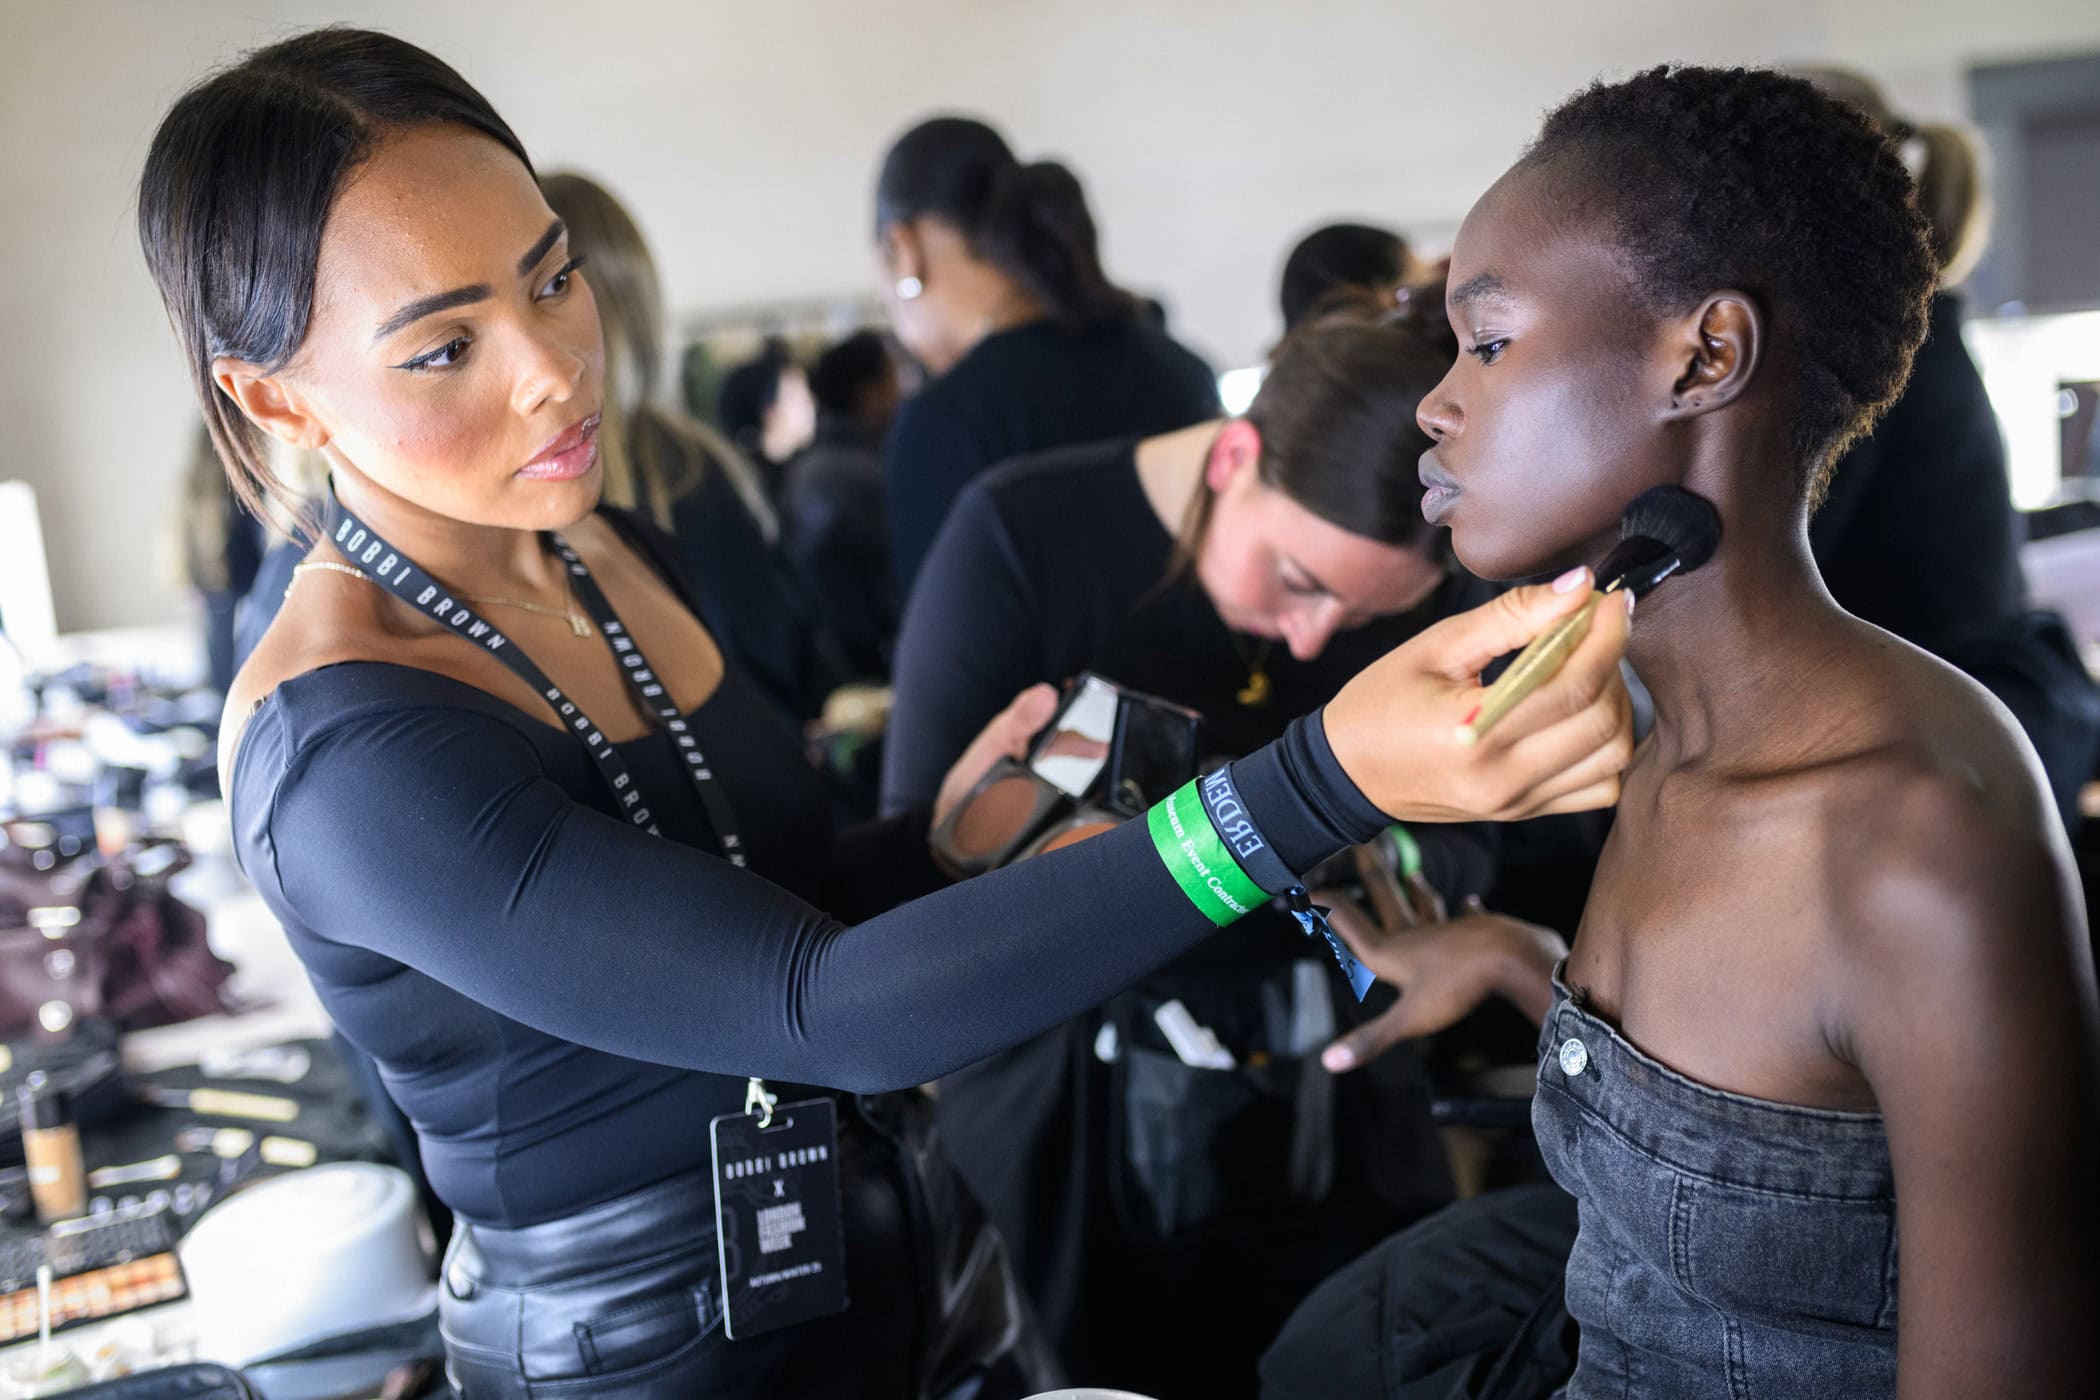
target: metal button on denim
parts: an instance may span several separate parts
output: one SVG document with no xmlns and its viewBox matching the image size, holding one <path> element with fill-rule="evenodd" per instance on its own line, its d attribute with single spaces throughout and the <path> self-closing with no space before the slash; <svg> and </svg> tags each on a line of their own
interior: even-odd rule
<svg viewBox="0 0 2100 1400">
<path fill-rule="evenodd" d="M 1589 1059 L 1587 1048 L 1579 1038 L 1571 1037 L 1561 1043 L 1558 1052 L 1558 1063 L 1563 1073 L 1570 1077 L 1580 1076 L 1586 1069 Z"/>
</svg>

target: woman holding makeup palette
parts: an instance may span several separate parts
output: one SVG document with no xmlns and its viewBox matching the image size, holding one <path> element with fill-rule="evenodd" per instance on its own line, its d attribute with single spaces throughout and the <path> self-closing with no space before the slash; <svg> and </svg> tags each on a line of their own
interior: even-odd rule
<svg viewBox="0 0 2100 1400">
<path fill-rule="evenodd" d="M 964 491 L 928 558 L 901 630 L 883 780 L 887 811 L 925 803 L 971 738 L 1021 687 L 1093 673 L 1201 714 L 1206 753 L 1254 753 L 1337 692 L 1366 664 L 1493 591 L 1452 563 L 1421 511 L 1419 404 L 1456 356 L 1447 327 L 1376 299 L 1342 296 L 1305 321 L 1275 351 L 1262 388 L 1242 418 L 1029 457 L 997 468 Z M 1431 1090 L 1421 1057 L 1400 1047 L 1345 1079 L 1328 1079 L 1304 1045 L 1275 1041 L 1258 1012 L 1318 950 L 1278 911 L 1263 911 L 1098 1011 L 942 1081 L 937 1107 L 949 1152 L 1007 1239 L 1046 1327 L 1076 1373 L 1135 1390 L 1250 1394 L 1258 1352 L 1305 1290 L 1391 1229 L 1448 1200 L 1453 1185 L 1429 1115 Z M 1323 1124 L 1304 1151 L 1332 1153 L 1333 1170 L 1308 1187 L 1295 1157 L 1233 1190 L 1208 1188 L 1219 1150 L 1206 1130 L 1189 1129 L 1186 1161 L 1140 1162 L 1125 1122 L 1155 1095 L 1193 1119 L 1235 1092 L 1246 1095 L 1235 1122 L 1261 1112 Z M 1191 1076 L 1185 1091 L 1143 1084 L 1149 1006 L 1177 1000 L 1252 1066 Z M 1451 904 L 1491 885 L 1499 842 L 1495 829 L 1471 825 L 1413 832 L 1425 882 Z M 1440 938 L 1460 970 L 1505 961 L 1509 923 L 1466 918 Z M 1339 994 L 1322 1016 L 1360 1048 L 1373 1026 L 1328 967 L 1323 986 Z M 1103 1025 L 1134 1021 L 1146 1039 L 1117 1061 L 1095 1053 Z M 1158 1194 L 1207 1198 L 1205 1208 L 1165 1211 L 1145 1204 L 1147 1177 Z M 1271 1061 L 1306 1062 L 1305 1080 L 1274 1085 Z"/>
<path fill-rule="evenodd" d="M 179 98 L 153 138 L 139 193 L 140 237 L 229 477 L 251 505 L 282 492 L 260 448 L 267 437 L 325 456 L 333 481 L 314 551 L 230 696 L 220 758 L 239 855 L 344 1034 L 371 1055 L 417 1132 L 431 1185 L 458 1216 L 439 1301 L 451 1369 L 465 1397 L 1026 1395 L 1042 1378 L 997 1249 L 898 1093 L 1067 1019 L 1232 921 L 1215 894 L 1250 881 L 1183 812 L 1187 847 L 1136 827 L 849 923 L 913 882 L 933 888 L 924 814 L 834 835 L 815 772 L 703 626 L 659 535 L 599 502 L 604 349 L 591 288 L 515 134 L 462 77 L 424 50 L 371 31 L 323 28 L 256 51 Z M 1304 871 L 1388 822 L 1495 818 L 1608 804 L 1631 749 L 1615 612 L 1557 682 L 1485 745 L 1461 751 L 1452 730 L 1479 697 L 1478 670 L 1581 603 L 1581 573 L 1449 621 L 1372 664 L 1327 706 L 1233 769 L 1281 869 Z M 978 772 L 1047 719 L 1047 696 L 1030 694 L 988 729 L 959 766 Z"/>
</svg>

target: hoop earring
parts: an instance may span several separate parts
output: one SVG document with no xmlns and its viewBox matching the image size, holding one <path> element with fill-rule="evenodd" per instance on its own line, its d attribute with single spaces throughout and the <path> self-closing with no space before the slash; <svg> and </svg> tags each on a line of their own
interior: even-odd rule
<svg viewBox="0 0 2100 1400">
<path fill-rule="evenodd" d="M 923 292 L 923 281 L 915 276 L 907 276 L 896 280 L 895 293 L 899 299 L 907 301 L 917 299 Z"/>
</svg>

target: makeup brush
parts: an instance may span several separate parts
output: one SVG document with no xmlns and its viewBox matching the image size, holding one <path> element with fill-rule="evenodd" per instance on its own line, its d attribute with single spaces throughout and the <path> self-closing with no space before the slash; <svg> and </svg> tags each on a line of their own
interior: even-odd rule
<svg viewBox="0 0 2100 1400">
<path fill-rule="evenodd" d="M 1480 705 L 1455 734 L 1460 745 L 1471 745 L 1480 739 L 1523 698 L 1552 677 L 1582 640 L 1599 603 L 1609 594 L 1625 591 L 1640 599 L 1672 575 L 1690 572 L 1711 559 L 1722 534 L 1718 514 L 1706 500 L 1680 488 L 1666 485 L 1652 488 L 1635 499 L 1622 518 L 1620 540 L 1595 571 L 1601 584 L 1582 607 L 1531 642 L 1486 693 Z"/>
</svg>

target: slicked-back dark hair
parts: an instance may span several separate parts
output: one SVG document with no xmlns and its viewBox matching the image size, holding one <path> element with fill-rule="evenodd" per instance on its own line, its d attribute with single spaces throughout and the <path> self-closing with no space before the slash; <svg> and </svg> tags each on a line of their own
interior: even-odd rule
<svg viewBox="0 0 2100 1400">
<path fill-rule="evenodd" d="M 1774 336 L 1785 337 L 1795 351 L 1793 452 L 1811 501 L 1820 499 L 1836 456 L 1898 397 L 1926 328 L 1927 305 L 1938 275 L 1930 232 L 1896 148 L 1861 112 L 1797 78 L 1758 68 L 1656 67 L 1620 83 L 1594 84 L 1552 111 L 1524 161 L 1568 172 L 1579 181 L 1589 207 L 1606 212 L 1635 296 L 1657 314 L 1683 314 L 1712 292 L 1734 287 L 1756 298 Z"/>
<path fill-rule="evenodd" d="M 327 216 L 346 175 L 389 133 L 436 123 L 455 123 L 495 139 L 532 169 L 523 145 L 481 94 L 443 60 L 403 40 L 368 30 L 329 26 L 256 50 L 197 84 L 175 103 L 154 135 L 138 190 L 139 235 L 147 263 L 179 338 L 211 439 L 243 504 L 266 520 L 268 501 L 297 512 L 299 496 L 270 468 L 262 434 L 212 381 L 211 362 L 220 355 L 245 360 L 275 372 L 291 360 L 304 340 L 313 310 L 317 262 Z"/>
<path fill-rule="evenodd" d="M 1329 293 L 1272 351 L 1266 377 L 1244 416 L 1260 433 L 1259 479 L 1303 508 L 1352 534 L 1442 559 L 1447 545 L 1420 512 L 1419 456 L 1433 444 L 1417 423 L 1417 405 L 1445 376 L 1456 357 L 1456 342 L 1442 313 L 1442 288 L 1437 286 L 1400 308 L 1362 288 L 1339 288 Z M 1170 577 L 1185 577 L 1192 569 L 1210 525 L 1216 496 L 1207 485 L 1200 487 L 1180 528 Z"/>
<path fill-rule="evenodd" d="M 1065 165 L 1050 160 L 1021 164 L 1003 138 L 988 125 L 971 117 L 945 116 L 928 119 L 901 135 L 887 152 L 876 185 L 876 235 L 892 225 L 931 215 L 961 232 L 975 254 L 1015 279 L 1058 325 L 1074 330 L 1129 319 L 1139 310 L 1136 299 L 1110 281 L 1100 262 L 1097 230 L 1079 180 Z"/>
<path fill-rule="evenodd" d="M 1316 310 L 1322 299 L 1338 288 L 1398 285 L 1406 269 L 1410 250 L 1403 237 L 1390 230 L 1363 224 L 1339 223 L 1318 228 L 1298 242 L 1287 257 L 1280 281 L 1279 302 L 1286 330 L 1294 327 Z"/>
</svg>

